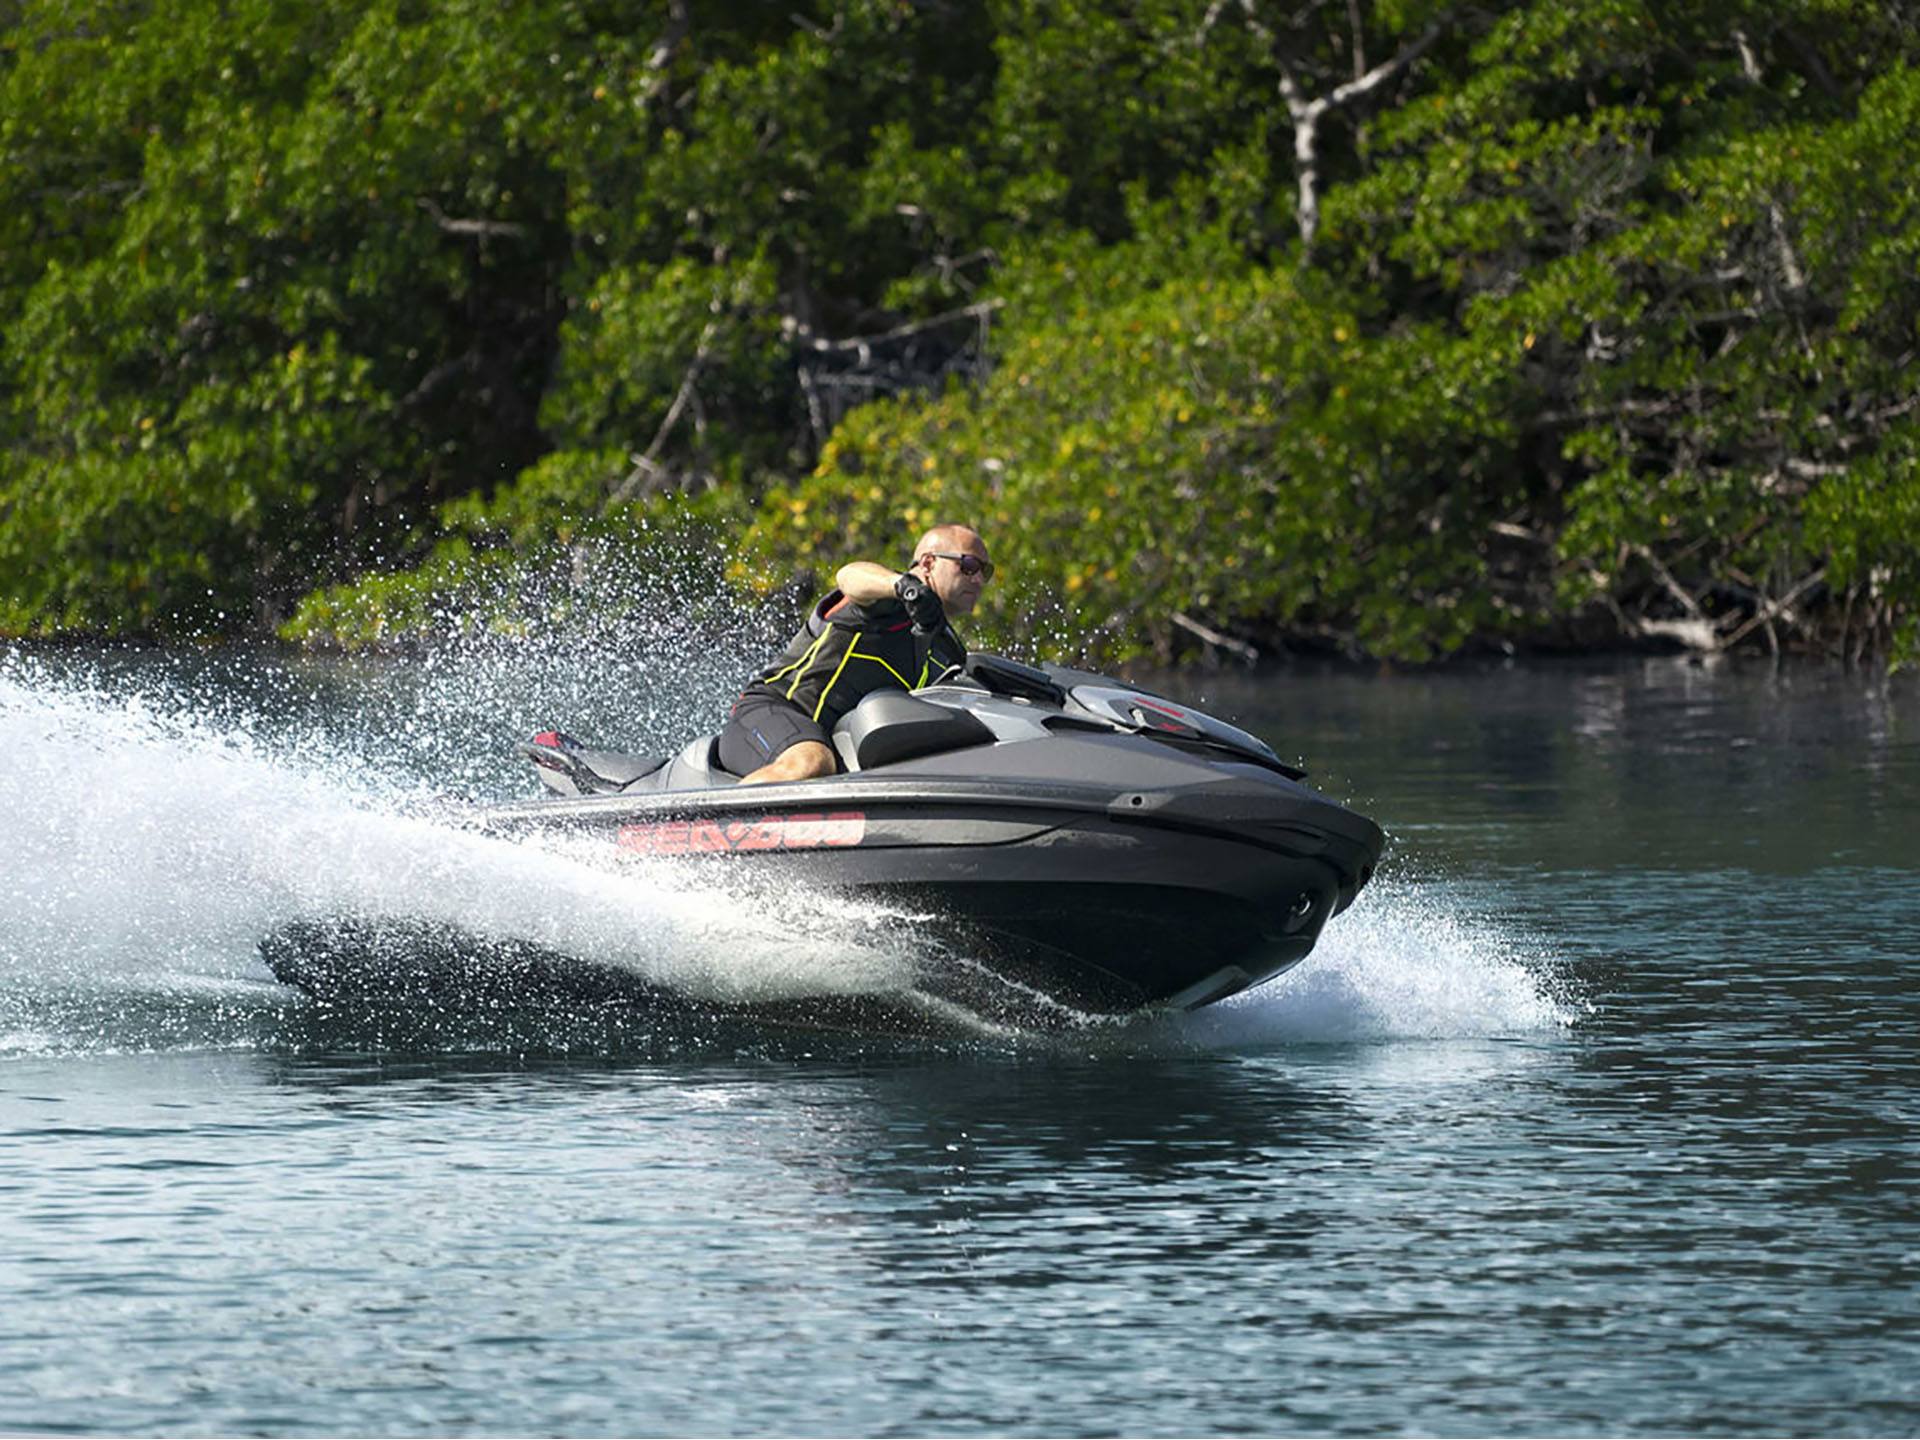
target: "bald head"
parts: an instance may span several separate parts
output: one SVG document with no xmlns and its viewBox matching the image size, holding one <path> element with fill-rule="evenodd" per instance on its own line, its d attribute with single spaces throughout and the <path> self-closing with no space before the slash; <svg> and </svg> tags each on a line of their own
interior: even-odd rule
<svg viewBox="0 0 1920 1440">
<path fill-rule="evenodd" d="M 962 616 L 970 613 L 977 603 L 992 568 L 984 541 L 972 527 L 960 524 L 942 524 L 928 530 L 916 544 L 912 567 L 938 595 L 948 615 Z M 958 557 L 972 557 L 967 562 L 973 573 L 968 574 Z"/>
<path fill-rule="evenodd" d="M 986 558 L 984 546 L 977 531 L 968 526 L 960 524 L 941 524 L 930 529 L 922 535 L 915 547 L 914 560 L 916 564 L 924 556 L 933 552 L 949 551 L 963 553 L 978 553 L 982 559 Z"/>
</svg>

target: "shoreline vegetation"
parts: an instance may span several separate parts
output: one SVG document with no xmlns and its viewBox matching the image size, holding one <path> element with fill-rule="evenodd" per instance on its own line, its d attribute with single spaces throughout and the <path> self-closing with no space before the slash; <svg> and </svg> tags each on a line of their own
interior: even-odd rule
<svg viewBox="0 0 1920 1440">
<path fill-rule="evenodd" d="M 970 634 L 982 645 L 1156 663 L 1322 654 L 1414 665 L 1467 656 L 1665 646 L 1901 667 L 1920 653 L 1920 20 L 1906 7 L 1847 0 L 1542 0 L 1489 8 L 1424 0 L 1000 0 L 974 7 L 857 0 L 798 5 L 377 0 L 344 10 L 299 0 L 18 0 L 0 11 L 0 638 L 249 639 L 329 647 L 394 646 L 533 601 L 581 604 L 564 579 L 609 553 L 670 566 L 697 552 L 705 604 L 757 603 L 950 517 L 979 523 L 1004 569 Z"/>
</svg>

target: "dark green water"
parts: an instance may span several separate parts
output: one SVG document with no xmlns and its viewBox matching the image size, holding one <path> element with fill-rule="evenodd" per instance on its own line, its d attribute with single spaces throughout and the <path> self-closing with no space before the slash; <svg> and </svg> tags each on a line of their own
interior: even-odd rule
<svg viewBox="0 0 1920 1440">
<path fill-rule="evenodd" d="M 573 944 L 619 951 L 698 992 L 765 995 L 884 982 L 904 960 L 886 915 L 834 912 L 805 943 L 782 934 L 782 897 L 622 889 L 581 865 L 462 840 L 429 797 L 526 793 L 509 741 L 553 718 L 612 739 L 677 707 L 633 704 L 618 656 L 515 666 L 466 658 L 294 669 L 248 657 L 0 660 L 0 847 L 0 1429 L 76 1433 L 944 1433 L 1905 1434 L 1920 1430 L 1920 821 L 1920 692 L 1833 673 L 1643 661 L 1417 676 L 1185 677 L 1182 693 L 1308 760 L 1320 785 L 1389 828 L 1392 865 L 1293 977 L 1183 1022 L 1065 1041 L 960 1032 L 919 1039 L 775 1035 L 717 1023 L 321 1016 L 271 983 L 251 947 L 275 920 L 343 903 L 437 906 L 485 929 L 546 903 Z M 718 668 L 679 699 L 717 707 Z"/>
</svg>

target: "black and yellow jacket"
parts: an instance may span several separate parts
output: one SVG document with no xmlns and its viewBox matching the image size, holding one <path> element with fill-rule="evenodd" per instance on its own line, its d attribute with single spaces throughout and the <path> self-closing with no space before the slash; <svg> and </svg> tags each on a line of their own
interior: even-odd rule
<svg viewBox="0 0 1920 1440">
<path fill-rule="evenodd" d="M 746 687 L 742 697 L 772 697 L 792 704 L 828 730 L 863 697 L 879 689 L 912 690 L 937 679 L 948 666 L 964 663 L 967 652 L 949 626 L 934 636 L 914 635 L 905 607 L 891 597 L 860 606 L 835 589 L 818 602 L 784 652 Z"/>
</svg>

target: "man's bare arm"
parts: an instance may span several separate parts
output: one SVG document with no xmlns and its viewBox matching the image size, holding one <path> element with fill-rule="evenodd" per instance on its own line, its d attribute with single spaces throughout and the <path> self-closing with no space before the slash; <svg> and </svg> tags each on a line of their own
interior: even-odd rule
<svg viewBox="0 0 1920 1440">
<path fill-rule="evenodd" d="M 894 597 L 896 584 L 901 573 L 873 562 L 857 561 L 842 566 L 836 573 L 835 582 L 843 594 L 856 603 L 863 604 Z"/>
</svg>

